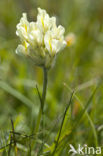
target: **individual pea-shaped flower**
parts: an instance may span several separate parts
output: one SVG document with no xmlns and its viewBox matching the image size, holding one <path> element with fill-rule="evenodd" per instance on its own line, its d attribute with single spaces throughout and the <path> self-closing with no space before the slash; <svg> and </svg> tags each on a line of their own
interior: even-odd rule
<svg viewBox="0 0 103 156">
<path fill-rule="evenodd" d="M 55 26 L 56 22 L 56 18 L 54 17 L 49 17 L 49 16 L 46 11 L 40 8 L 38 8 L 37 22 L 37 24 L 39 28 L 44 34 L 54 26 Z"/>
<path fill-rule="evenodd" d="M 43 35 L 39 29 L 38 28 L 37 23 L 33 22 L 30 23 L 29 34 L 29 41 L 31 44 L 31 45 L 35 47 L 36 45 L 41 46 L 43 42 Z"/>
<path fill-rule="evenodd" d="M 23 17 L 20 19 L 20 23 L 18 25 L 17 23 L 17 28 L 16 35 L 20 37 L 21 41 L 28 40 L 28 36 L 29 26 L 30 25 L 28 21 L 27 22 L 27 17 L 26 13 L 23 13 Z"/>
<path fill-rule="evenodd" d="M 65 42 L 64 35 L 65 29 L 61 25 L 57 27 L 56 24 L 56 18 L 54 17 L 49 17 L 49 16 L 45 10 L 38 8 L 37 22 L 28 22 L 27 17 L 25 13 L 23 13 L 23 17 L 21 18 L 20 22 L 17 26 L 17 30 L 16 33 L 18 37 L 19 35 L 21 42 L 21 44 L 17 46 L 16 52 L 19 53 L 23 54 L 27 56 L 32 59 L 32 60 L 36 65 L 43 66 L 46 68 L 50 68 L 52 65 L 57 53 L 63 49 L 66 45 L 66 40 Z"/>
<path fill-rule="evenodd" d="M 44 39 L 45 45 L 51 56 L 52 55 L 53 56 L 61 50 L 66 46 L 66 41 L 64 39 L 64 35 L 65 29 L 61 26 L 57 26 L 59 27 L 54 27 L 53 29 L 48 31 L 45 36 Z"/>
</svg>

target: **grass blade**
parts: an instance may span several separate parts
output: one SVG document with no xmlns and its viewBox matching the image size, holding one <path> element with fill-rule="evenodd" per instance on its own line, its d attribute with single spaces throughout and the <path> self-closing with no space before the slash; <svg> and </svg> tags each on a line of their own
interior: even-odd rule
<svg viewBox="0 0 103 156">
<path fill-rule="evenodd" d="M 89 122 L 94 136 L 95 142 L 95 146 L 98 147 L 98 139 L 95 127 L 93 122 L 90 116 L 87 111 L 86 109 L 84 112 L 87 117 Z M 84 106 L 82 102 L 76 94 L 75 92 L 74 95 L 75 99 L 79 102 L 82 108 L 83 110 L 84 108 Z M 68 86 L 65 84 L 66 88 L 71 92 L 72 92 L 72 89 Z M 95 93 L 97 89 L 96 87 L 96 90 L 93 92 Z M 95 94 L 91 95 L 94 96 L 94 95 Z"/>
<path fill-rule="evenodd" d="M 1 81 L 0 82 L 0 88 L 2 88 L 2 89 L 10 94 L 19 100 L 28 107 L 31 108 L 33 106 L 33 102 L 31 101 L 26 97 L 20 93 L 20 92 L 13 88 L 5 82 Z"/>
<path fill-rule="evenodd" d="M 66 108 L 64 113 L 62 121 L 59 132 L 56 142 L 54 150 L 52 154 L 52 156 L 55 154 L 59 141 L 62 129 L 66 115 L 67 112 L 70 106 L 72 100 L 73 94 L 75 92 L 72 92 L 69 102 L 69 103 Z"/>
</svg>

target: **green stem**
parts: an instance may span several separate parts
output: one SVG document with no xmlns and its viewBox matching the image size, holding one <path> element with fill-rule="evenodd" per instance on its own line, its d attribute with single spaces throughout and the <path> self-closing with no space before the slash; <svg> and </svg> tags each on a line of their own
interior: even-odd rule
<svg viewBox="0 0 103 156">
<path fill-rule="evenodd" d="M 46 96 L 47 88 L 47 70 L 44 66 L 43 69 L 43 76 L 44 78 L 43 83 L 43 87 L 42 96 L 40 100 L 41 104 L 38 116 L 37 121 L 36 128 L 35 129 L 35 133 L 36 137 L 35 140 L 34 145 L 35 147 L 36 138 L 37 140 L 37 135 L 39 130 L 41 119 L 43 116 L 44 112 L 44 108 Z"/>
<path fill-rule="evenodd" d="M 41 118 L 42 116 L 42 110 L 40 105 L 39 115 L 38 113 L 38 115 L 37 122 L 35 130 L 35 134 L 36 136 L 39 134 L 37 134 L 39 130 Z M 34 139 L 36 140 L 37 137 Z"/>
<path fill-rule="evenodd" d="M 43 87 L 42 100 L 42 105 L 41 103 L 42 107 L 42 111 L 43 111 L 45 102 L 47 87 L 47 70 L 44 66 L 43 70 L 44 76 Z"/>
</svg>

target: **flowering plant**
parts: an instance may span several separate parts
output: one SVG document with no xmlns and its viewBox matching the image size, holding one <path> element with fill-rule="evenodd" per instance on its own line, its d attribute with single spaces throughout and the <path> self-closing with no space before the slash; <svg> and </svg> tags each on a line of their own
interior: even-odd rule
<svg viewBox="0 0 103 156">
<path fill-rule="evenodd" d="M 40 66 L 43 68 L 44 79 L 43 83 L 43 87 L 42 96 L 40 94 L 38 87 L 36 86 L 39 98 L 41 103 L 38 115 L 37 121 L 34 132 L 35 132 L 36 137 L 33 143 L 32 142 L 32 147 L 35 147 L 35 143 L 39 129 L 41 120 L 41 118 L 43 123 L 44 106 L 46 97 L 48 77 L 48 69 L 53 65 L 53 61 L 54 61 L 57 54 L 59 52 L 67 45 L 70 45 L 68 40 L 64 37 L 64 33 L 65 31 L 64 27 L 60 25 L 58 27 L 56 24 L 56 18 L 54 17 L 49 17 L 49 16 L 45 10 L 38 8 L 37 22 L 28 22 L 26 13 L 23 13 L 23 15 L 21 19 L 19 24 L 17 24 L 17 29 L 16 33 L 18 37 L 19 36 L 21 43 L 22 44 L 19 44 L 16 50 L 16 53 L 25 55 L 31 59 L 35 65 Z M 71 41 L 71 36 L 69 40 Z M 45 125 L 43 124 L 42 124 L 43 126 Z"/>
</svg>

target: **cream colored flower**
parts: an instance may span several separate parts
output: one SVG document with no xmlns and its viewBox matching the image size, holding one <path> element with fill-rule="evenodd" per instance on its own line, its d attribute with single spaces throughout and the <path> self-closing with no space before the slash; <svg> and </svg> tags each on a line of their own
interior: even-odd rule
<svg viewBox="0 0 103 156">
<path fill-rule="evenodd" d="M 54 55 L 64 48 L 66 45 L 66 43 L 64 39 L 64 33 L 65 31 L 63 27 L 61 26 L 57 26 L 59 27 L 54 27 L 53 29 L 48 31 L 45 36 L 44 39 L 45 45 L 50 54 L 50 55 Z"/>
<path fill-rule="evenodd" d="M 28 55 L 30 51 L 29 52 L 30 46 L 28 42 L 27 44 L 26 40 L 24 43 L 18 45 L 17 50 L 16 48 L 16 53 L 19 54 L 23 54 L 26 55 L 24 54 Z"/>
<path fill-rule="evenodd" d="M 57 27 L 56 24 L 56 18 L 54 17 L 49 17 L 49 16 L 45 10 L 38 8 L 37 22 L 28 22 L 26 14 L 24 13 L 21 19 L 19 25 L 18 23 L 17 28 L 16 34 L 20 37 L 21 43 L 18 47 L 17 46 L 16 53 L 21 53 L 27 56 L 33 60 L 35 65 L 44 66 L 47 68 L 51 67 L 52 64 L 54 59 L 56 56 L 56 54 L 66 46 L 66 42 L 64 38 L 64 34 L 65 30 L 61 25 Z"/>
<path fill-rule="evenodd" d="M 28 40 L 28 36 L 29 26 L 29 22 L 27 21 L 27 17 L 26 13 L 23 13 L 22 17 L 19 24 L 17 24 L 17 28 L 16 35 L 19 36 L 22 41 L 24 40 Z"/>
<path fill-rule="evenodd" d="M 54 26 L 56 25 L 56 19 L 57 18 L 53 17 L 50 18 L 46 11 L 40 8 L 38 8 L 37 22 L 37 24 L 41 31 L 44 33 L 49 30 Z"/>
<path fill-rule="evenodd" d="M 35 46 L 38 45 L 39 46 L 43 44 L 43 36 L 42 32 L 38 29 L 37 23 L 33 22 L 31 22 L 30 25 L 29 32 L 29 36 L 28 34 L 29 38 L 29 42 L 33 45 L 31 46 Z"/>
</svg>

